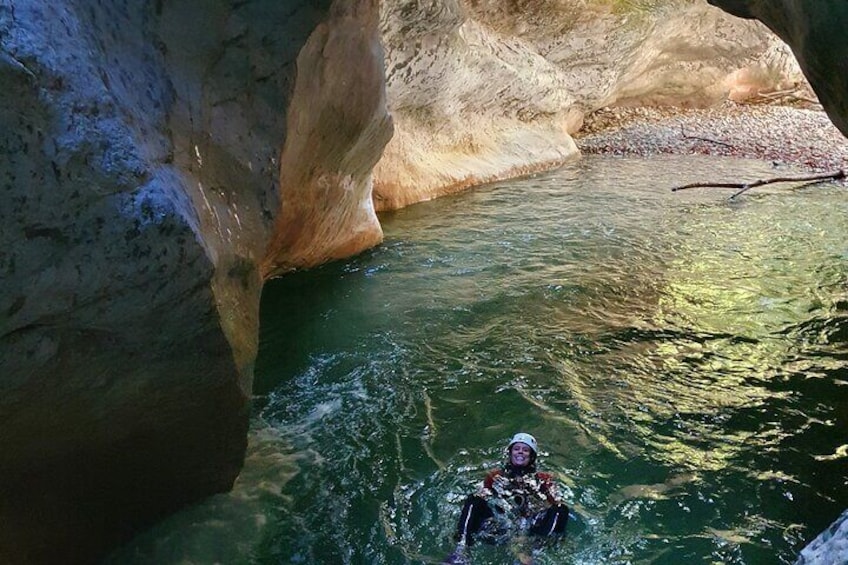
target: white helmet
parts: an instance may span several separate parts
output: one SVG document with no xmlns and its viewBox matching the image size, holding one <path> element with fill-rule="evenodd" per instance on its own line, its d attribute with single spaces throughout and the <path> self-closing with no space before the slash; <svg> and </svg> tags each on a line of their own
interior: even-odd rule
<svg viewBox="0 0 848 565">
<path fill-rule="evenodd" d="M 533 436 L 527 433 L 521 433 L 515 434 L 508 444 L 507 450 L 509 451 L 515 443 L 524 443 L 530 447 L 534 454 L 538 453 L 537 441 Z"/>
</svg>

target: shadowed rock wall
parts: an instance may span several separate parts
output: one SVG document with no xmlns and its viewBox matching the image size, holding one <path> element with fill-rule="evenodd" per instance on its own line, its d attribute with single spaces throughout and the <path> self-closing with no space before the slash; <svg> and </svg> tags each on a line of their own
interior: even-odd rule
<svg viewBox="0 0 848 565">
<path fill-rule="evenodd" d="M 791 47 L 801 68 L 830 118 L 844 135 L 848 135 L 848 35 L 844 32 L 848 19 L 848 3 L 838 0 L 819 0 L 812 2 L 801 0 L 707 0 L 712 4 L 743 18 L 755 18 L 763 23 Z"/>
<path fill-rule="evenodd" d="M 245 446 L 253 363 L 257 349 L 259 296 L 263 277 L 297 266 L 310 266 L 342 253 L 352 254 L 380 240 L 374 217 L 370 238 L 347 242 L 350 224 L 337 222 L 284 248 L 267 246 L 279 239 L 281 208 L 297 202 L 297 215 L 286 209 L 285 220 L 307 225 L 328 214 L 349 214 L 351 192 L 370 204 L 368 175 L 389 134 L 389 120 L 380 105 L 383 89 L 372 69 L 382 69 L 375 1 L 278 1 L 170 0 L 166 2 L 0 1 L 0 227 L 0 546 L 0 562 L 87 562 L 139 529 L 186 503 L 229 488 L 241 467 Z M 313 100 L 334 77 L 310 74 L 321 52 L 326 65 L 349 68 L 344 86 Z M 307 136 L 310 154 L 283 148 L 287 140 Z M 305 114 L 331 116 L 332 124 L 301 120 L 298 106 L 308 104 Z M 365 98 L 368 110 L 360 121 L 347 120 Z M 326 172 L 317 184 L 300 185 L 315 169 Z M 306 44 L 312 60 L 295 61 Z M 356 68 L 371 69 L 367 80 L 360 80 Z M 340 122 L 346 128 L 344 137 L 335 135 Z M 321 126 L 320 136 L 303 129 Z"/>
</svg>

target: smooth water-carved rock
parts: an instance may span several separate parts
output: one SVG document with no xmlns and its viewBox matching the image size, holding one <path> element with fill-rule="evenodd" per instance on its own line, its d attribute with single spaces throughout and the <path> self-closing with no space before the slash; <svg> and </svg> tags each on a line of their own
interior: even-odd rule
<svg viewBox="0 0 848 565">
<path fill-rule="evenodd" d="M 351 202 L 327 196 L 348 193 L 358 182 L 357 207 L 367 201 L 367 175 L 386 137 L 385 119 L 379 120 L 383 88 L 372 69 L 381 67 L 376 0 L 329 2 L 262 0 L 247 3 L 218 0 L 130 1 L 48 3 L 24 0 L 0 3 L 0 160 L 0 291 L 0 562 L 89 562 L 140 528 L 187 503 L 230 488 L 243 462 L 253 365 L 257 347 L 259 298 L 265 262 L 286 266 L 291 248 L 269 250 L 281 208 L 292 202 L 320 213 L 301 218 L 305 224 L 350 213 Z M 333 99 L 296 99 L 309 69 L 296 70 L 296 58 L 306 44 L 324 50 L 327 66 L 347 65 L 350 81 L 335 86 Z M 339 246 L 332 226 L 319 229 L 308 244 L 312 254 L 291 264 L 306 268 L 339 253 L 355 253 L 376 242 L 373 218 L 356 216 L 373 236 Z M 299 126 L 324 128 L 315 133 L 297 128 L 295 141 L 310 139 L 309 155 L 286 147 L 287 116 L 326 115 L 324 104 L 339 112 L 347 134 L 339 137 L 336 123 L 297 122 Z M 328 173 L 309 188 L 279 182 L 317 167 Z M 362 99 L 383 128 L 346 118 L 362 114 Z M 355 222 L 334 227 L 345 237 Z M 300 158 L 280 165 L 280 152 Z M 368 80 L 358 80 L 358 67 L 369 70 Z M 333 38 L 344 38 L 333 52 Z"/>
<path fill-rule="evenodd" d="M 263 274 L 267 276 L 318 265 L 334 259 L 348 257 L 382 242 L 382 231 L 373 208 L 371 173 L 392 133 L 392 124 L 386 109 L 382 51 L 374 34 L 364 34 L 363 29 L 377 30 L 376 0 L 358 7 L 338 2 L 328 23 L 319 25 L 299 54 L 297 82 L 292 99 L 285 147 L 282 155 L 280 179 L 282 197 L 272 240 L 266 252 Z"/>
<path fill-rule="evenodd" d="M 541 55 L 519 38 L 500 35 L 471 17 L 464 2 L 450 0 L 421 3 L 403 0 L 383 3 L 382 29 L 387 61 L 386 76 L 390 107 L 397 130 L 375 172 L 375 207 L 388 210 L 486 182 L 554 166 L 578 154 L 569 134 L 579 127 L 581 116 L 562 73 Z"/>
<path fill-rule="evenodd" d="M 578 153 L 569 135 L 579 129 L 585 112 L 616 105 L 657 105 L 708 106 L 729 97 L 740 100 L 766 90 L 774 90 L 803 79 L 786 48 L 760 24 L 737 19 L 702 2 L 689 0 L 643 3 L 586 2 L 487 0 L 432 0 L 428 2 L 389 0 L 383 3 L 381 27 L 386 50 L 388 103 L 395 121 L 395 135 L 375 171 L 375 206 L 379 209 L 395 208 L 493 180 L 555 167 Z"/>
</svg>

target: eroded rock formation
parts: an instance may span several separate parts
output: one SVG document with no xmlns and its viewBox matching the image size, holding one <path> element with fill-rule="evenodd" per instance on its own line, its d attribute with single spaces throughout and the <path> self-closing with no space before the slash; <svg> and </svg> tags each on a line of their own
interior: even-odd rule
<svg viewBox="0 0 848 565">
<path fill-rule="evenodd" d="M 395 134 L 376 169 L 374 198 L 377 209 L 391 209 L 489 181 L 556 166 L 578 153 L 569 135 L 580 128 L 584 113 L 606 106 L 651 104 L 706 106 L 728 97 L 744 98 L 760 90 L 772 90 L 801 77 L 789 52 L 762 25 L 737 19 L 698 0 L 615 3 L 606 1 L 516 0 L 387 0 L 383 3 L 381 26 L 386 51 L 388 103 L 396 124 Z"/>
<path fill-rule="evenodd" d="M 229 488 L 242 465 L 258 329 L 257 315 L 262 278 L 270 273 L 360 251 L 380 239 L 373 211 L 351 213 L 352 207 L 369 208 L 368 175 L 390 133 L 384 107 L 376 1 L 260 1 L 184 0 L 145 3 L 126 0 L 48 3 L 0 0 L 0 174 L 4 205 L 0 209 L 0 348 L 0 562 L 87 562 L 141 527 L 188 502 Z M 370 236 L 350 240 L 351 223 L 325 221 L 345 215 L 369 226 Z M 289 240 L 274 231 L 323 222 L 324 227 Z M 330 76 L 317 61 L 323 52 L 335 69 L 348 69 L 346 76 Z"/>
<path fill-rule="evenodd" d="M 492 180 L 555 166 L 578 153 L 570 134 L 579 127 L 581 115 L 563 73 L 525 42 L 513 35 L 501 35 L 472 17 L 465 3 L 458 0 L 427 2 L 389 1 L 383 4 L 383 35 L 387 56 L 387 77 L 390 106 L 397 130 L 376 170 L 375 203 L 379 209 L 395 208 Z"/>
<path fill-rule="evenodd" d="M 281 158 L 280 181 L 282 200 L 272 239 L 265 254 L 263 278 L 295 269 L 312 267 L 332 260 L 351 256 L 382 241 L 382 231 L 373 208 L 371 173 L 392 133 L 392 124 L 386 110 L 382 51 L 375 35 L 377 20 L 376 3 L 370 2 L 358 7 L 352 2 L 348 12 L 341 11 L 329 24 L 320 24 L 297 57 L 298 78 L 292 99 L 285 145 Z"/>
<path fill-rule="evenodd" d="M 829 116 L 842 133 L 848 136 L 848 36 L 843 32 L 848 18 L 848 3 L 831 0 L 808 2 L 801 0 L 707 0 L 712 4 L 740 17 L 759 20 L 790 46 L 801 68 Z"/>
</svg>

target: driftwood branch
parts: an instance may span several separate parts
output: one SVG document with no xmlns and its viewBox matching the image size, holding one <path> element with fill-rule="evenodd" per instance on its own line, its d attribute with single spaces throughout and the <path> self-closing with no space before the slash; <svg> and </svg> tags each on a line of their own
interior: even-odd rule
<svg viewBox="0 0 848 565">
<path fill-rule="evenodd" d="M 752 98 L 751 103 L 759 103 L 770 104 L 782 98 L 797 101 L 816 106 L 821 106 L 819 101 L 802 95 L 800 89 L 796 87 L 787 89 L 768 92 L 763 92 L 759 93 Z"/>
<path fill-rule="evenodd" d="M 731 148 L 734 146 L 728 143 L 710 138 L 695 136 L 691 136 L 686 133 L 682 124 L 681 125 L 681 134 L 684 139 L 691 139 L 703 141 L 725 146 Z"/>
<path fill-rule="evenodd" d="M 808 182 L 812 184 L 828 180 L 840 180 L 846 178 L 846 174 L 845 170 L 839 170 L 834 172 L 808 176 L 798 177 L 780 177 L 768 179 L 763 179 L 748 183 L 724 183 L 702 182 L 689 184 L 672 188 L 672 192 L 694 188 L 728 188 L 737 189 L 739 190 L 730 197 L 731 199 L 753 188 L 769 184 L 787 182 Z"/>
</svg>

